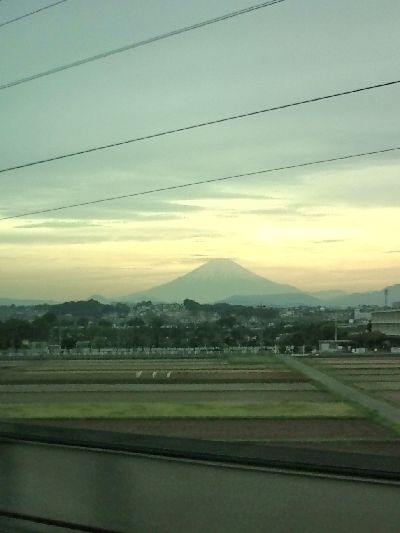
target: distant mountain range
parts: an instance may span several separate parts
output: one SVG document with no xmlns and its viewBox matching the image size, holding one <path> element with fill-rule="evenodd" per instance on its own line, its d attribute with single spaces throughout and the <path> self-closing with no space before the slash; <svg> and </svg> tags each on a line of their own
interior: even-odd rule
<svg viewBox="0 0 400 533">
<path fill-rule="evenodd" d="M 57 303 L 51 300 L 28 299 L 3 298 L 0 298 L 0 305 L 7 306 L 13 305 L 20 306 L 30 306 L 39 305 L 49 304 L 53 304 Z"/>
<path fill-rule="evenodd" d="M 268 306 L 291 307 L 296 306 L 319 306 L 323 305 L 323 301 L 305 293 L 300 292 L 295 293 L 252 295 L 234 295 L 224 300 L 224 303 L 235 305 L 253 306 L 257 306 L 261 305 Z"/>
<path fill-rule="evenodd" d="M 349 294 L 344 291 L 340 290 L 323 290 L 319 291 L 310 293 L 311 295 L 320 300 L 327 301 L 327 300 L 331 300 L 335 298 L 344 296 L 348 296 Z"/>
<path fill-rule="evenodd" d="M 167 283 L 157 286 L 146 291 L 137 292 L 122 298 L 117 301 L 134 302 L 149 300 L 156 302 L 181 302 L 186 298 L 192 299 L 201 303 L 209 303 L 222 302 L 245 305 L 292 306 L 304 305 L 309 306 L 336 306 L 341 307 L 365 305 L 384 305 L 384 299 L 383 290 L 360 293 L 348 293 L 337 290 L 326 290 L 313 293 L 307 293 L 292 286 L 275 282 L 255 274 L 229 259 L 212 259 L 194 270 Z M 388 288 L 390 302 L 400 300 L 400 285 L 394 285 Z"/>
<path fill-rule="evenodd" d="M 363 305 L 384 305 L 384 289 L 360 293 L 346 293 L 342 291 L 329 290 L 307 293 L 289 285 L 277 283 L 256 274 L 244 268 L 232 260 L 226 259 L 212 259 L 194 270 L 169 282 L 144 291 L 137 292 L 123 297 L 107 298 L 100 295 L 94 295 L 90 298 L 101 303 L 129 302 L 133 303 L 141 301 L 163 302 L 168 303 L 181 302 L 185 299 L 191 299 L 201 303 L 210 303 L 223 302 L 231 304 L 254 306 L 259 305 L 288 307 L 293 306 L 318 306 L 355 307 Z M 39 300 L 0 298 L 0 305 L 29 305 L 52 304 L 56 303 L 46 300 Z M 388 288 L 389 302 L 400 301 L 400 283 Z"/>
<path fill-rule="evenodd" d="M 328 303 L 333 306 L 341 306 L 345 307 L 352 306 L 352 307 L 366 305 L 377 305 L 382 306 L 385 304 L 384 293 L 384 289 L 373 291 L 368 292 L 347 294 L 329 299 Z M 400 301 L 400 284 L 396 284 L 388 287 L 388 298 L 389 304 Z"/>
</svg>

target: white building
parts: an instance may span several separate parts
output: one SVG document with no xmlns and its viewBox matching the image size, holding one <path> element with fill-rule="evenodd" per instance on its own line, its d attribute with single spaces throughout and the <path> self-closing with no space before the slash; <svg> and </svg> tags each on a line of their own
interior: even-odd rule
<svg viewBox="0 0 400 533">
<path fill-rule="evenodd" d="M 356 309 L 354 309 L 354 321 L 358 322 L 367 323 L 371 318 L 372 313 L 369 311 L 365 311 L 358 308 Z"/>
<path fill-rule="evenodd" d="M 335 353 L 347 351 L 349 343 L 349 341 L 345 340 L 320 340 L 319 343 L 319 352 L 322 353 Z"/>
<path fill-rule="evenodd" d="M 400 336 L 400 309 L 396 309 L 394 310 L 377 311 L 372 313 L 372 331 L 380 332 L 387 335 L 396 336 Z"/>
</svg>

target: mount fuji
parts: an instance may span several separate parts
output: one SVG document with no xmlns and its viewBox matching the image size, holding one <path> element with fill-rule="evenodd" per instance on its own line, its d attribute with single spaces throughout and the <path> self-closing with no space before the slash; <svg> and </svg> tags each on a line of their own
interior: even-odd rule
<svg viewBox="0 0 400 533">
<path fill-rule="evenodd" d="M 260 299 L 260 304 L 263 297 L 275 295 L 296 295 L 296 300 L 300 301 L 303 295 L 307 305 L 313 305 L 310 299 L 318 301 L 305 293 L 292 286 L 273 282 L 246 269 L 230 259 L 212 259 L 194 270 L 169 282 L 144 291 L 132 294 L 119 300 L 134 302 L 146 300 L 161 302 L 181 302 L 186 298 L 195 300 L 200 303 L 213 303 L 230 299 L 234 297 L 246 297 L 249 301 L 253 297 Z"/>
</svg>

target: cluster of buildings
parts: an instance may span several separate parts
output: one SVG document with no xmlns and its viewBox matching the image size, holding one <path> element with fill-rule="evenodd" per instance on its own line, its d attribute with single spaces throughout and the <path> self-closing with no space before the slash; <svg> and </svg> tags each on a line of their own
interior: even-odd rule
<svg viewBox="0 0 400 533">
<path fill-rule="evenodd" d="M 350 323 L 357 324 L 364 324 L 368 332 L 382 334 L 400 342 L 400 303 L 396 301 L 391 308 L 378 309 L 354 309 L 354 313 Z M 335 339 L 329 340 L 321 340 L 319 343 L 319 353 L 337 353 L 349 351 L 349 341 L 337 338 L 337 329 Z M 367 349 L 363 347 L 351 349 L 353 353 L 359 354 L 366 353 Z M 393 353 L 400 353 L 400 346 L 391 346 L 390 351 Z"/>
<path fill-rule="evenodd" d="M 241 340 L 241 345 L 237 350 L 246 351 L 245 343 L 251 345 L 251 351 L 257 351 L 261 347 L 256 347 L 257 339 L 263 339 L 262 331 L 269 328 L 277 331 L 275 343 L 279 343 L 279 337 L 289 337 L 293 328 L 300 328 L 303 320 L 318 323 L 334 322 L 336 326 L 333 338 L 320 340 L 318 348 L 313 351 L 320 354 L 351 353 L 360 354 L 375 350 L 353 342 L 354 335 L 361 332 L 387 336 L 390 341 L 387 345 L 387 350 L 400 354 L 400 304 L 393 304 L 393 307 L 378 308 L 374 306 L 369 307 L 340 309 L 314 307 L 310 308 L 305 307 L 278 309 L 268 318 L 260 314 L 246 312 L 242 314 L 239 309 L 232 308 L 233 321 L 230 327 L 232 331 L 240 327 L 247 329 L 247 333 Z M 98 325 L 105 321 L 115 330 L 122 330 L 129 328 L 141 328 L 146 325 L 151 326 L 156 320 L 160 329 L 164 330 L 181 326 L 185 328 L 194 328 L 203 323 L 214 323 L 216 328 L 224 327 L 224 320 L 229 315 L 221 315 L 213 306 L 196 309 L 194 313 L 182 304 L 153 304 L 149 302 L 143 302 L 138 304 L 124 305 L 124 310 L 107 307 L 100 316 L 82 319 L 70 314 L 62 314 L 63 323 L 58 320 L 58 335 L 52 335 L 53 340 L 48 342 L 29 342 L 24 348 L 30 350 L 32 354 L 47 353 L 54 356 L 62 355 L 61 340 L 61 332 L 70 328 L 78 330 Z M 122 348 L 105 348 L 97 347 L 88 340 L 78 340 L 85 338 L 82 332 L 72 350 L 79 356 L 91 354 L 95 351 L 104 356 L 116 350 L 122 354 Z M 26 321 L 35 319 L 43 309 L 26 307 L 19 310 Z M 158 348 L 152 347 L 153 354 L 158 350 L 161 355 L 167 355 L 179 348 Z M 199 353 L 203 348 L 188 348 L 184 351 L 192 350 L 194 354 Z M 263 347 L 276 351 L 276 346 Z M 133 351 L 126 348 L 126 356 Z M 212 352 L 213 348 L 208 346 L 207 351 Z M 237 348 L 229 347 L 230 352 Z M 115 331 L 115 335 L 121 335 Z"/>
</svg>

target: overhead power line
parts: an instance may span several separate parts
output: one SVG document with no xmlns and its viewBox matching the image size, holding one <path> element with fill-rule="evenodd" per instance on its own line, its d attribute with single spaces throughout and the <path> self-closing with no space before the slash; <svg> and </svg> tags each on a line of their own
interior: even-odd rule
<svg viewBox="0 0 400 533">
<path fill-rule="evenodd" d="M 108 144 L 67 153 L 43 159 L 37 160 L 0 169 L 0 173 L 11 171 L 59 160 L 82 155 L 142 141 L 182 132 L 235 120 L 254 116 L 266 113 L 316 102 L 367 91 L 399 84 L 400 80 L 395 80 L 374 85 L 348 90 L 345 91 L 293 102 L 245 113 L 235 115 L 222 118 L 163 131 L 120 141 Z"/>
<path fill-rule="evenodd" d="M 6 21 L 1 23 L 0 22 L 0 27 L 2 27 L 11 24 L 20 20 L 31 16 L 43 11 L 61 4 L 66 2 L 69 0 L 60 0 L 58 1 L 53 3 L 45 6 L 17 17 Z"/>
<path fill-rule="evenodd" d="M 353 154 L 340 156 L 319 160 L 317 160 L 278 167 L 243 173 L 228 176 L 204 179 L 199 180 L 192 182 L 158 188 L 116 196 L 76 203 L 50 208 L 27 212 L 0 218 L 1 221 L 42 214 L 64 210 L 72 208 L 108 202 L 123 199 L 153 194 L 161 192 L 186 188 L 212 183 L 244 178 L 253 176 L 293 169 L 312 166 L 339 161 L 392 152 L 400 150 L 400 146 L 383 149 Z"/>
<path fill-rule="evenodd" d="M 220 22 L 286 1 L 284 0 L 270 0 L 243 9 L 225 14 L 221 16 L 210 19 L 171 31 L 117 48 L 62 65 L 13 81 L 0 85 L 0 90 L 6 89 L 18 85 L 32 81 L 40 78 L 58 73 L 65 70 L 73 68 L 111 56 L 150 44 L 194 30 L 216 23 Z"/>
</svg>

